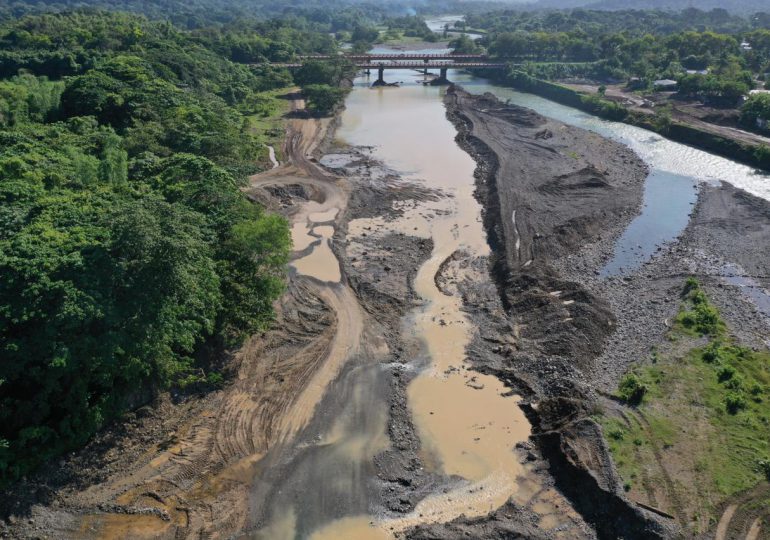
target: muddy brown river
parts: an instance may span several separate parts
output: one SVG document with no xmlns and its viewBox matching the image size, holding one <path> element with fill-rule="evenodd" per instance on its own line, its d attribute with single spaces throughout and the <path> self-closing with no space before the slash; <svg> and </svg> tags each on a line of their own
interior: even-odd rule
<svg viewBox="0 0 770 540">
<path fill-rule="evenodd" d="M 346 103 L 337 137 L 344 145 L 372 147 L 372 157 L 399 172 L 403 180 L 443 193 L 437 201 L 410 201 L 401 219 L 392 222 L 376 218 L 350 221 L 346 240 L 351 246 L 360 235 L 402 233 L 433 240 L 432 255 L 419 269 L 413 286 L 421 302 L 403 321 L 403 336 L 421 343 L 420 372 L 407 389 L 409 409 L 420 437 L 424 464 L 435 474 L 462 480 L 422 500 L 411 514 L 399 517 L 377 516 L 355 512 L 356 504 L 350 503 L 341 518 L 325 520 L 325 512 L 315 512 L 315 519 L 308 519 L 306 505 L 312 502 L 302 493 L 273 514 L 271 524 L 257 535 L 261 538 L 312 538 L 316 540 L 344 538 L 391 538 L 396 533 L 422 523 L 446 522 L 461 516 L 481 516 L 501 506 L 520 489 L 526 473 L 514 446 L 530 436 L 530 426 L 518 404 L 518 400 L 498 379 L 468 370 L 466 348 L 477 329 L 461 309 L 462 298 L 438 287 L 435 278 L 443 262 L 457 252 L 466 257 L 483 257 L 490 253 L 481 219 L 481 208 L 473 196 L 475 161 L 454 143 L 455 129 L 446 117 L 442 98 L 445 89 L 420 85 L 415 72 L 395 72 L 409 82 L 400 88 L 370 88 L 367 78 L 359 78 Z M 327 491 L 325 498 L 336 496 L 327 486 L 339 485 L 345 456 L 356 475 L 372 471 L 363 465 L 389 445 L 385 431 L 386 418 L 382 414 L 377 422 L 332 422 L 319 436 L 326 456 L 312 474 L 312 487 Z M 337 216 L 338 207 L 310 202 L 294 219 L 292 234 L 296 251 L 302 252 L 291 264 L 297 273 L 331 284 L 340 282 L 340 266 L 331 248 L 335 228 L 327 223 Z M 370 367 L 346 377 L 347 389 L 355 395 L 377 388 L 378 370 Z M 359 395 L 354 405 L 346 404 L 342 414 L 376 416 L 374 409 L 382 409 L 383 402 Z M 311 386 L 311 397 L 302 402 L 319 405 L 326 380 Z M 487 275 L 463 275 L 456 278 L 489 279 Z M 308 411 L 303 411 L 302 422 L 308 422 Z M 531 480 L 524 491 L 532 495 Z"/>
<path fill-rule="evenodd" d="M 405 320 L 404 332 L 423 342 L 429 363 L 408 388 L 408 402 L 428 462 L 439 474 L 462 477 L 466 482 L 456 490 L 428 497 L 419 504 L 413 513 L 403 518 L 378 520 L 365 516 L 347 518 L 329 524 L 313 535 L 313 539 L 338 538 L 382 538 L 420 523 L 448 521 L 464 514 L 468 516 L 483 515 L 500 506 L 515 492 L 522 467 L 513 449 L 516 443 L 529 438 L 530 427 L 516 401 L 497 378 L 469 372 L 466 363 L 466 347 L 475 329 L 461 309 L 461 299 L 438 290 L 435 279 L 441 264 L 457 251 L 484 257 L 489 251 L 481 221 L 481 210 L 473 195 L 475 162 L 454 143 L 455 129 L 446 118 L 440 88 L 406 84 L 399 88 L 370 89 L 363 78 L 349 97 L 338 137 L 347 144 L 374 147 L 374 157 L 401 172 L 404 178 L 443 192 L 448 196 L 437 201 L 416 205 L 395 224 L 372 219 L 356 220 L 350 224 L 350 235 L 362 230 L 374 230 L 383 235 L 394 231 L 431 238 L 435 246 L 430 258 L 419 270 L 415 282 L 415 290 L 424 303 Z M 414 72 L 398 73 L 414 82 Z"/>
</svg>

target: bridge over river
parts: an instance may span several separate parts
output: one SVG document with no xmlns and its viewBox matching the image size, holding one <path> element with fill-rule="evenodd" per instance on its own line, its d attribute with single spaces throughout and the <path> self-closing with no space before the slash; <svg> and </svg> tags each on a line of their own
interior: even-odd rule
<svg viewBox="0 0 770 540">
<path fill-rule="evenodd" d="M 373 85 L 384 85 L 384 71 L 396 69 L 418 69 L 427 74 L 429 69 L 439 69 L 439 77 L 433 81 L 437 84 L 447 83 L 447 69 L 462 69 L 466 70 L 489 69 L 503 69 L 507 67 L 507 63 L 495 62 L 491 61 L 487 55 L 473 54 L 436 54 L 414 53 L 397 53 L 393 54 L 363 54 L 299 56 L 298 62 L 286 63 L 276 63 L 270 64 L 277 67 L 294 68 L 300 68 L 305 62 L 313 60 L 330 60 L 341 58 L 351 61 L 357 68 L 368 71 L 376 69 L 379 76 Z"/>
</svg>

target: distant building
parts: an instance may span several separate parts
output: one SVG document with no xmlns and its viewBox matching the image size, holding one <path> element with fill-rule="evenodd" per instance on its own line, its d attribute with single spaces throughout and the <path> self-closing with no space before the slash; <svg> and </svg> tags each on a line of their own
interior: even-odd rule
<svg viewBox="0 0 770 540">
<path fill-rule="evenodd" d="M 669 79 L 660 79 L 662 80 L 657 80 L 653 82 L 653 86 L 655 90 L 664 91 L 674 91 L 677 89 L 678 85 L 677 81 Z"/>
<path fill-rule="evenodd" d="M 744 51 L 750 51 L 753 49 L 752 48 L 749 42 L 745 41 L 744 41 L 740 44 L 740 48 Z"/>
<path fill-rule="evenodd" d="M 689 69 L 685 72 L 689 75 L 697 74 L 700 75 L 705 75 L 709 74 L 709 69 L 697 70 L 693 70 Z"/>
</svg>

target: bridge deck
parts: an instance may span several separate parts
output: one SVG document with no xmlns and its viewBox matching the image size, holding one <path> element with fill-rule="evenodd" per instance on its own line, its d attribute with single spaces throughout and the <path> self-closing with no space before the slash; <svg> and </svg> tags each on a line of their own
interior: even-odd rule
<svg viewBox="0 0 770 540">
<path fill-rule="evenodd" d="M 356 67 L 363 69 L 377 69 L 381 68 L 388 69 L 416 69 L 431 68 L 436 69 L 440 68 L 455 69 L 476 69 L 483 68 L 498 69 L 506 67 L 506 64 L 501 63 L 479 62 L 398 62 L 384 63 L 378 62 L 376 63 L 356 63 Z"/>
<path fill-rule="evenodd" d="M 482 60 L 488 58 L 487 55 L 473 54 L 446 54 L 434 53 L 430 54 L 420 53 L 405 53 L 379 54 L 357 54 L 335 55 L 311 55 L 299 56 L 298 58 L 302 60 L 324 60 L 336 58 L 345 58 L 354 61 L 360 61 L 367 62 L 375 60 L 432 60 L 441 59 L 452 60 L 456 59 L 463 60 Z"/>
<path fill-rule="evenodd" d="M 500 69 L 505 68 L 508 64 L 501 63 L 479 62 L 437 62 L 380 62 L 375 63 L 363 62 L 358 62 L 354 65 L 360 69 L 379 69 L 381 68 L 390 70 L 395 69 L 441 69 L 445 68 L 450 69 Z M 302 67 L 303 63 L 274 63 L 270 66 L 289 68 L 297 68 Z"/>
</svg>

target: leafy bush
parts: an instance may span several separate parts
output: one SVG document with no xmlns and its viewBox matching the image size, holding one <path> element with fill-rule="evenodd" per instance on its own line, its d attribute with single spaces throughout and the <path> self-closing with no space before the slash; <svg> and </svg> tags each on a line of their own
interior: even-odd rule
<svg viewBox="0 0 770 540">
<path fill-rule="evenodd" d="M 716 335 L 719 331 L 720 318 L 717 309 L 707 303 L 696 304 L 695 313 L 695 328 L 701 335 Z"/>
<path fill-rule="evenodd" d="M 733 379 L 736 373 L 736 369 L 731 366 L 722 366 L 717 369 L 717 377 L 720 382 L 724 382 Z"/>
<path fill-rule="evenodd" d="M 747 403 L 745 397 L 741 393 L 735 392 L 731 392 L 726 395 L 724 399 L 725 407 L 728 413 L 734 415 L 747 407 Z"/>
<path fill-rule="evenodd" d="M 744 387 L 744 378 L 740 375 L 735 375 L 730 378 L 724 381 L 722 381 L 725 388 L 736 391 L 743 391 Z"/>
<path fill-rule="evenodd" d="M 307 99 L 309 109 L 320 114 L 330 114 L 343 100 L 345 95 L 345 91 L 339 87 L 335 87 L 324 84 L 312 84 L 302 88 L 303 93 Z"/>
<path fill-rule="evenodd" d="M 643 399 L 648 390 L 647 386 L 641 382 L 637 376 L 633 374 L 629 374 L 624 376 L 619 385 L 619 396 L 626 402 L 630 404 L 637 405 L 642 402 Z"/>
<path fill-rule="evenodd" d="M 761 145 L 757 146 L 754 152 L 755 157 L 760 164 L 765 167 L 770 167 L 770 147 L 764 144 L 759 144 Z"/>
<path fill-rule="evenodd" d="M 691 276 L 686 279 L 684 290 L 683 288 L 683 295 L 687 296 L 691 291 L 696 291 L 700 289 L 700 285 L 698 281 L 695 277 Z"/>
<path fill-rule="evenodd" d="M 678 316 L 677 321 L 686 328 L 693 330 L 701 335 L 706 335 L 717 336 L 720 332 L 723 324 L 716 309 L 709 302 L 707 297 L 694 278 L 689 278 L 683 290 L 683 296 L 692 303 L 693 309 L 682 311 Z M 715 351 L 709 351 L 707 357 L 711 356 Z M 709 362 L 708 358 L 703 359 Z"/>
<path fill-rule="evenodd" d="M 705 348 L 701 356 L 704 362 L 709 363 L 717 363 L 720 359 L 720 345 L 718 341 L 713 341 Z"/>
<path fill-rule="evenodd" d="M 598 95 L 584 95 L 579 98 L 583 104 L 594 113 L 604 118 L 619 121 L 625 119 L 628 114 L 628 110 L 619 103 L 606 99 L 604 99 Z"/>
<path fill-rule="evenodd" d="M 707 298 L 705 294 L 702 290 L 697 290 L 690 293 L 689 297 L 692 302 L 696 305 L 703 304 L 707 304 L 708 302 Z"/>
</svg>

